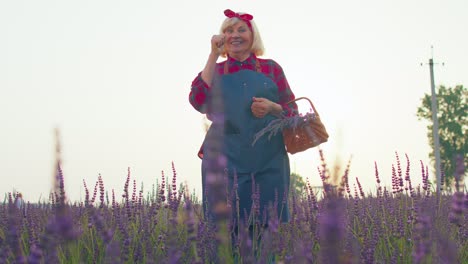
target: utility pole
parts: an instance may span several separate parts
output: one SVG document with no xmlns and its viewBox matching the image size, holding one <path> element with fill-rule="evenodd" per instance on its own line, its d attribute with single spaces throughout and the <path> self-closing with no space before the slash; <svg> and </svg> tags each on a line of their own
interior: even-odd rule
<svg viewBox="0 0 468 264">
<path fill-rule="evenodd" d="M 429 61 L 430 74 L 431 84 L 431 105 L 433 125 L 433 133 L 435 161 L 436 180 L 437 190 L 437 194 L 439 194 L 441 190 L 441 164 L 440 157 L 439 134 L 439 127 L 437 115 L 437 100 L 436 96 L 434 76 L 433 65 L 434 65 L 433 58 L 433 53 Z M 433 52 L 433 48 L 431 45 L 431 49 Z"/>
</svg>

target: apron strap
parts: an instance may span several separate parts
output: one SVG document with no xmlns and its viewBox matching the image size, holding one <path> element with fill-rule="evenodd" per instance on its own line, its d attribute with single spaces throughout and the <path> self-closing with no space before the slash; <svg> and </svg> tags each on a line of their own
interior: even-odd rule
<svg viewBox="0 0 468 264">
<path fill-rule="evenodd" d="M 261 73 L 261 67 L 259 62 L 256 58 L 255 63 L 255 67 L 257 72 Z M 228 74 L 229 72 L 228 65 L 228 61 L 225 61 L 224 66 L 224 74 Z"/>
</svg>

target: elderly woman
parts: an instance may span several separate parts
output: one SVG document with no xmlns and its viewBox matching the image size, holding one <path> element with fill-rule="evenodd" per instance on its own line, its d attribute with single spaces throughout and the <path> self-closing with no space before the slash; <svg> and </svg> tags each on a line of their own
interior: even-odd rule
<svg viewBox="0 0 468 264">
<path fill-rule="evenodd" d="M 253 144 L 254 135 L 280 115 L 288 116 L 297 112 L 297 107 L 294 103 L 289 105 L 285 104 L 295 98 L 280 65 L 271 59 L 261 59 L 257 57 L 263 55 L 264 47 L 252 15 L 244 13 L 236 13 L 228 9 L 224 13 L 226 18 L 222 24 L 219 35 L 214 35 L 211 39 L 211 51 L 203 71 L 199 73 L 192 83 L 189 101 L 195 109 L 202 113 L 206 113 L 209 119 L 215 115 L 211 106 L 213 98 L 213 91 L 218 88 L 222 102 L 222 108 L 224 126 L 222 140 L 222 153 L 226 158 L 226 166 L 225 171 L 228 176 L 229 191 L 236 192 L 239 198 L 239 211 L 235 210 L 234 215 L 239 216 L 241 221 L 249 218 L 254 200 L 258 219 L 263 219 L 264 214 L 269 215 L 268 205 L 275 205 L 277 217 L 284 221 L 288 221 L 289 217 L 287 202 L 287 197 L 290 181 L 290 165 L 281 133 L 271 137 L 262 137 Z M 210 215 L 213 205 L 205 203 L 210 199 L 206 199 L 214 192 L 208 188 L 206 177 L 208 169 L 206 158 L 203 154 L 213 135 L 212 126 L 208 132 L 198 155 L 202 160 L 202 175 L 203 197 L 205 214 Z M 224 61 L 217 63 L 219 56 L 228 58 Z M 219 197 L 215 200 L 226 200 L 226 197 Z"/>
</svg>

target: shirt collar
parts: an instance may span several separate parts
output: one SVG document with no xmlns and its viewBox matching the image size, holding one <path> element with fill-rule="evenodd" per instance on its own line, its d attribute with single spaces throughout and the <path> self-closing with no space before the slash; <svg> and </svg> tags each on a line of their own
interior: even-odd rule
<svg viewBox="0 0 468 264">
<path fill-rule="evenodd" d="M 249 57 L 245 60 L 241 62 L 233 58 L 228 55 L 227 56 L 227 62 L 232 65 L 233 64 L 255 64 L 255 62 L 257 58 L 254 53 L 251 53 Z"/>
</svg>

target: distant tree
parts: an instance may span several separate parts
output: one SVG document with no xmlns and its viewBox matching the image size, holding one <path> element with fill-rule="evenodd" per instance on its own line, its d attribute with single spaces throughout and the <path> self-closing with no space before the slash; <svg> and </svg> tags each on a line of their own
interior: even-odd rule
<svg viewBox="0 0 468 264">
<path fill-rule="evenodd" d="M 458 85 L 454 88 L 447 88 L 441 85 L 436 89 L 437 105 L 438 111 L 437 115 L 439 126 L 439 138 L 440 148 L 441 170 L 444 175 L 444 182 L 450 187 L 453 181 L 456 164 L 456 155 L 462 155 L 466 168 L 467 158 L 468 143 L 467 139 L 468 117 L 467 115 L 468 111 L 467 96 L 468 98 L 468 89 L 463 87 L 463 85 Z M 431 104 L 431 95 L 426 93 L 422 100 L 422 104 L 417 110 L 417 116 L 419 120 L 425 119 L 429 122 L 427 134 L 432 150 L 430 154 L 431 163 L 435 164 L 435 158 L 433 132 L 433 126 Z"/>
<path fill-rule="evenodd" d="M 299 197 L 304 193 L 306 184 L 304 180 L 300 174 L 293 172 L 292 174 L 291 172 L 290 183 L 290 191 L 293 192 Z"/>
</svg>

